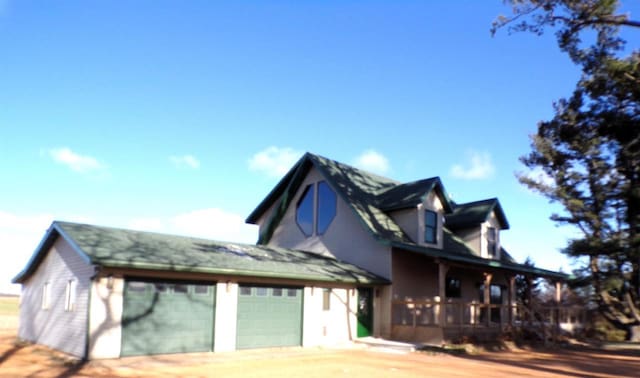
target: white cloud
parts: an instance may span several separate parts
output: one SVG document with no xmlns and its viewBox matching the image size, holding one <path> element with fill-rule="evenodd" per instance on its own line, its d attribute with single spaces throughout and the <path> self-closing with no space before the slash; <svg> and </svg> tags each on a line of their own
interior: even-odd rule
<svg viewBox="0 0 640 378">
<path fill-rule="evenodd" d="M 66 166 L 74 171 L 81 173 L 86 173 L 94 171 L 98 171 L 106 168 L 106 166 L 95 158 L 87 155 L 81 155 L 73 151 L 67 147 L 60 148 L 56 148 L 48 150 L 50 157 L 56 162 Z"/>
<path fill-rule="evenodd" d="M 144 231 L 160 232 L 181 235 L 197 237 L 215 240 L 236 242 L 243 243 L 255 243 L 258 236 L 258 231 L 257 226 L 245 224 L 243 216 L 216 208 L 206 208 L 167 217 L 153 217 L 135 218 L 129 221 L 125 227 L 129 228 Z"/>
<path fill-rule="evenodd" d="M 12 293 L 17 294 L 20 290 L 20 285 L 11 284 L 11 279 L 17 275 L 25 266 L 43 236 L 54 218 L 51 214 L 18 215 L 2 211 L 0 211 L 0 240 L 2 240 L 2 249 L 0 253 L 2 257 L 2 262 L 0 265 L 0 293 Z"/>
<path fill-rule="evenodd" d="M 287 173 L 288 171 L 302 155 L 302 153 L 293 149 L 288 147 L 282 148 L 271 146 L 252 156 L 249 160 L 249 170 L 261 172 L 270 177 L 280 177 Z"/>
<path fill-rule="evenodd" d="M 467 180 L 475 180 L 486 179 L 492 176 L 495 172 L 495 168 L 491 160 L 491 156 L 488 152 L 468 151 L 467 154 L 468 161 L 466 165 L 460 164 L 456 164 L 451 167 L 450 175 L 456 178 Z"/>
<path fill-rule="evenodd" d="M 386 174 L 390 169 L 390 164 L 388 160 L 385 156 L 378 152 L 372 149 L 370 149 L 365 151 L 355 159 L 353 165 L 359 168 L 375 173 L 382 174 Z"/>
<path fill-rule="evenodd" d="M 185 168 L 198 169 L 200 166 L 200 161 L 192 155 L 184 155 L 182 156 L 170 156 L 169 159 L 177 168 Z"/>
</svg>

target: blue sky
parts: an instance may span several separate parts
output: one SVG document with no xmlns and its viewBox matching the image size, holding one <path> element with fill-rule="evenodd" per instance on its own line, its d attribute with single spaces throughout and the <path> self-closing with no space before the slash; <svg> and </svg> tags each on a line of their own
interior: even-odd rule
<svg viewBox="0 0 640 378">
<path fill-rule="evenodd" d="M 513 175 L 522 169 L 517 158 L 529 151 L 528 135 L 535 132 L 537 121 L 552 117 L 552 101 L 570 94 L 580 73 L 557 48 L 552 34 L 538 36 L 500 32 L 493 39 L 488 31 L 495 16 L 510 12 L 500 1 L 245 1 L 241 2 L 205 1 L 75 1 L 53 2 L 0 0 L 0 237 L 4 248 L 0 253 L 0 292 L 18 290 L 8 282 L 25 264 L 53 218 L 245 242 L 255 242 L 257 231 L 242 221 L 277 182 L 279 178 L 306 150 L 405 181 L 440 175 L 449 192 L 458 203 L 499 196 L 512 228 L 501 235 L 502 242 L 519 261 L 530 255 L 539 267 L 570 270 L 570 265 L 558 251 L 573 231 L 556 227 L 547 219 L 555 209 L 544 199 L 525 190 Z M 638 34 L 629 37 L 630 45 L 638 47 Z"/>
</svg>

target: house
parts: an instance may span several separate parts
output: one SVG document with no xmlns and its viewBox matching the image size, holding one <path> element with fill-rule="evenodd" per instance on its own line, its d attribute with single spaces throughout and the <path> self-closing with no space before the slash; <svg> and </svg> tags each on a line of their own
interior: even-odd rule
<svg viewBox="0 0 640 378">
<path fill-rule="evenodd" d="M 494 334 L 513 322 L 516 314 L 514 276 L 544 277 L 561 282 L 566 275 L 518 264 L 500 244 L 500 232 L 510 227 L 497 198 L 457 205 L 451 201 L 438 177 L 407 183 L 399 183 L 308 152 L 301 158 L 248 217 L 246 222 L 259 225 L 259 240 L 254 246 L 56 221 L 52 224 L 28 264 L 13 281 L 22 285 L 18 338 L 44 344 L 82 358 L 114 358 L 122 356 L 203 351 L 228 351 L 246 348 L 331 345 L 370 335 L 392 339 L 438 343 L 465 334 Z"/>
</svg>

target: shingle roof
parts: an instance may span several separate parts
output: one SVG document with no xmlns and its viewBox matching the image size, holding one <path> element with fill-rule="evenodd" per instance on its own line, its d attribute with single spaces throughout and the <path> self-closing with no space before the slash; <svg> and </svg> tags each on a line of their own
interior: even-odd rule
<svg viewBox="0 0 640 378">
<path fill-rule="evenodd" d="M 446 215 L 446 223 L 448 228 L 453 229 L 460 229 L 480 224 L 486 221 L 489 217 L 491 213 L 495 211 L 497 218 L 501 225 L 502 229 L 508 229 L 509 225 L 501 206 L 497 198 L 493 198 L 489 199 L 462 204 L 455 204 L 453 212 Z"/>
<path fill-rule="evenodd" d="M 432 190 L 436 190 L 440 197 L 447 213 L 452 210 L 448 197 L 438 176 L 408 183 L 400 184 L 385 191 L 376 197 L 377 207 L 384 211 L 391 211 L 413 207 L 424 201 L 426 197 Z"/>
<path fill-rule="evenodd" d="M 509 228 L 497 198 L 460 205 L 456 205 L 449 201 L 445 191 L 438 177 L 403 184 L 318 155 L 307 153 L 293 167 L 249 216 L 246 222 L 255 224 L 271 206 L 275 204 L 275 210 L 262 226 L 258 244 L 267 244 L 309 170 L 313 167 L 319 171 L 350 207 L 369 233 L 379 241 L 388 245 L 444 259 L 449 259 L 480 266 L 490 266 L 546 276 L 566 276 L 560 273 L 527 267 L 517 263 L 503 248 L 500 260 L 492 260 L 479 257 L 461 240 L 448 229 L 451 223 L 467 221 L 462 215 L 468 215 L 470 223 L 482 218 L 477 224 L 484 222 L 492 210 L 496 210 L 498 217 L 504 228 Z M 446 212 L 453 212 L 447 215 L 446 225 L 443 229 L 443 250 L 436 249 L 414 243 L 387 212 L 417 205 L 432 190 L 437 190 L 442 200 Z"/>
<path fill-rule="evenodd" d="M 24 271 L 14 278 L 14 282 L 22 282 L 32 274 L 58 235 L 66 239 L 88 264 L 114 268 L 129 268 L 218 274 L 293 279 L 315 281 L 371 284 L 389 282 L 354 265 L 316 254 L 297 250 L 242 244 L 220 242 L 203 239 L 80 224 L 55 221 Z"/>
</svg>

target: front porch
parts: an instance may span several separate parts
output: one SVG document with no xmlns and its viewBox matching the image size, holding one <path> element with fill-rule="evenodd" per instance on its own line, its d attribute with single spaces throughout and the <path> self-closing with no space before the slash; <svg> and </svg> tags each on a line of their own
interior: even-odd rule
<svg viewBox="0 0 640 378">
<path fill-rule="evenodd" d="M 553 283 L 552 304 L 545 306 L 525 305 L 519 301 L 516 284 L 517 274 L 527 278 L 529 290 L 532 280 L 539 275 L 504 268 L 482 267 L 429 258 L 409 253 L 394 253 L 393 260 L 394 265 L 393 294 L 391 302 L 391 319 L 390 336 L 392 340 L 436 345 L 463 340 L 490 341 L 507 332 L 526 331 L 536 333 L 542 341 L 553 338 L 563 331 L 570 332 L 580 327 L 584 312 L 579 308 L 562 305 L 563 281 L 558 277 L 544 277 Z M 534 304 L 530 290 L 525 293 L 525 303 Z"/>
<path fill-rule="evenodd" d="M 468 303 L 451 301 L 443 303 L 436 299 L 416 301 L 397 300 L 392 302 L 392 319 L 391 336 L 393 340 L 439 345 L 448 342 L 470 340 L 484 342 L 494 340 L 505 332 L 523 330 L 536 333 L 542 340 L 553 339 L 561 333 L 572 333 L 581 328 L 584 323 L 584 312 L 582 307 L 562 304 L 538 307 L 533 309 L 520 303 L 500 305 L 472 302 Z"/>
</svg>

